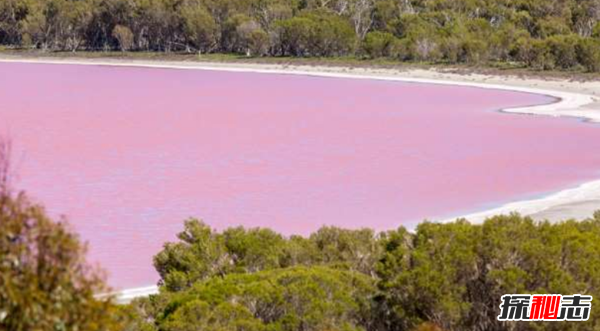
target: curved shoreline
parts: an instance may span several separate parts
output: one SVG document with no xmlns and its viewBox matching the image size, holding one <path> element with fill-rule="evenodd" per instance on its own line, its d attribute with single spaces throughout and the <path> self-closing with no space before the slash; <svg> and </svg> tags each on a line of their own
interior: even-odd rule
<svg viewBox="0 0 600 331">
<path fill-rule="evenodd" d="M 409 72 L 396 72 L 390 71 L 379 73 L 375 70 L 368 70 L 364 73 L 348 73 L 349 68 L 337 67 L 287 67 L 280 65 L 261 65 L 257 64 L 245 65 L 210 63 L 164 62 L 146 61 L 102 60 L 66 60 L 44 59 L 16 59 L 0 58 L 0 62 L 18 63 L 110 66 L 189 70 L 211 70 L 216 71 L 295 75 L 321 77 L 380 80 L 401 82 L 460 86 L 476 88 L 492 89 L 546 95 L 557 99 L 556 102 L 540 105 L 503 109 L 502 112 L 552 116 L 557 117 L 576 117 L 592 122 L 600 122 L 600 109 L 594 109 L 594 103 L 599 101 L 598 97 L 585 93 L 561 91 L 543 88 L 511 85 L 510 83 L 488 83 L 486 79 L 468 81 L 455 74 L 445 75 L 451 77 L 417 77 Z M 518 212 L 524 215 L 532 215 L 559 206 L 567 204 L 574 204 L 594 200 L 600 201 L 600 179 L 571 188 L 564 189 L 538 199 L 525 200 L 508 203 L 496 208 L 464 215 L 458 215 L 444 219 L 431 219 L 435 221 L 448 222 L 460 218 L 466 218 L 470 221 L 477 223 L 492 215 L 513 212 Z M 123 290 L 113 293 L 116 297 L 118 302 L 127 302 L 137 297 L 158 293 L 158 287 L 150 286 Z"/>
<path fill-rule="evenodd" d="M 518 113 L 537 115 L 544 115 L 556 117 L 577 117 L 593 122 L 600 122 L 600 110 L 596 110 L 581 108 L 597 101 L 596 97 L 582 93 L 564 92 L 542 88 L 514 86 L 500 84 L 441 79 L 407 77 L 397 74 L 392 76 L 376 74 L 363 74 L 345 73 L 350 68 L 338 67 L 328 67 L 331 71 L 323 71 L 316 67 L 286 67 L 279 65 L 264 65 L 260 64 L 246 65 L 207 63 L 192 63 L 182 62 L 178 63 L 157 61 L 144 61 L 76 60 L 30 59 L 10 59 L 0 57 L 0 63 L 20 63 L 66 65 L 111 66 L 187 70 L 208 70 L 215 71 L 294 75 L 339 78 L 379 80 L 429 84 L 461 86 L 477 88 L 492 89 L 545 95 L 558 99 L 555 103 L 540 105 L 502 109 L 503 112 Z"/>
</svg>

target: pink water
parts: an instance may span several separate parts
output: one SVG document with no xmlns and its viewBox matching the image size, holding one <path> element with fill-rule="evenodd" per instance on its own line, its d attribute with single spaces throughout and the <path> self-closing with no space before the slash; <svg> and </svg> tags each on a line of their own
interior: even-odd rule
<svg viewBox="0 0 600 331">
<path fill-rule="evenodd" d="M 306 234 L 325 224 L 354 228 L 390 229 L 403 225 L 411 227 L 424 218 L 452 216 L 550 192 L 600 177 L 600 127 L 575 120 L 497 113 L 500 108 L 553 102 L 548 96 L 471 88 L 378 81 L 247 73 L 56 65 L 0 64 L 0 69 L 0 129 L 9 132 L 14 144 L 19 186 L 44 203 L 52 214 L 66 214 L 78 232 L 90 243 L 90 256 L 109 271 L 111 284 L 117 287 L 145 286 L 158 280 L 150 262 L 153 255 L 182 228 L 182 220 L 195 216 L 220 229 L 236 225 L 269 227 L 286 234 Z"/>
</svg>

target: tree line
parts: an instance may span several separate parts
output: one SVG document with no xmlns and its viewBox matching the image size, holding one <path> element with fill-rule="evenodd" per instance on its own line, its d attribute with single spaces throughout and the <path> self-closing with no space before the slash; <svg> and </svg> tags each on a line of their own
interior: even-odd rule
<svg viewBox="0 0 600 331">
<path fill-rule="evenodd" d="M 0 45 L 61 51 L 107 51 L 111 50 L 173 52 L 232 53 L 256 56 L 330 57 L 335 56 L 354 56 L 362 58 L 386 57 L 403 61 L 421 61 L 447 63 L 485 63 L 493 61 L 512 62 L 536 69 L 584 69 L 588 71 L 600 71 L 600 0 L 458 0 L 82 0 L 2 0 L 0 4 Z"/>
<path fill-rule="evenodd" d="M 547 293 L 600 295 L 600 211 L 594 217 L 580 222 L 568 221 L 559 223 L 537 222 L 517 214 L 493 217 L 480 224 L 472 224 L 464 220 L 444 224 L 423 222 L 412 233 L 402 228 L 377 234 L 370 229 L 350 230 L 325 226 L 307 237 L 295 236 L 285 237 L 269 229 L 237 227 L 218 232 L 198 220 L 187 221 L 178 241 L 166 244 L 153 261 L 161 277 L 160 294 L 138 300 L 125 308 L 131 318 L 128 330 L 161 331 L 229 330 L 248 331 L 319 331 L 325 330 L 388 331 L 496 330 L 500 331 L 541 330 L 594 330 L 600 326 L 600 315 L 592 313 L 587 323 L 501 322 L 497 320 L 501 295 L 515 293 Z"/>
</svg>

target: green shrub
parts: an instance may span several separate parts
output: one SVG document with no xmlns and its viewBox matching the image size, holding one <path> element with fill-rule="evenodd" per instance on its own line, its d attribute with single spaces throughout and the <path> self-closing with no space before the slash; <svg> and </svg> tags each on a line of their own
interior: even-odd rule
<svg viewBox="0 0 600 331">
<path fill-rule="evenodd" d="M 595 296 L 600 295 L 600 260 L 596 258 L 600 252 L 600 213 L 593 219 L 579 222 L 571 221 L 555 224 L 537 221 L 514 214 L 490 218 L 482 225 L 475 225 L 462 221 L 447 224 L 421 223 L 414 234 L 407 233 L 404 229 L 389 232 L 383 242 L 385 253 L 379 265 L 380 289 L 386 298 L 387 306 L 393 313 L 391 324 L 400 324 L 410 328 L 429 321 L 445 330 L 511 330 L 511 325 L 496 320 L 500 296 L 509 293 L 584 293 Z M 591 330 L 599 324 L 600 316 L 591 315 L 590 321 L 571 326 L 570 330 Z M 539 325 L 539 330 L 560 330 L 553 325 Z"/>
<path fill-rule="evenodd" d="M 341 17 L 325 11 L 306 11 L 298 16 L 277 22 L 279 40 L 283 49 L 283 55 L 306 56 L 339 56 L 351 52 L 355 46 L 356 38 L 354 30 L 348 21 Z"/>
<path fill-rule="evenodd" d="M 373 318 L 370 314 L 370 300 L 375 290 L 372 279 L 363 274 L 321 267 L 296 267 L 292 268 L 263 271 L 253 274 L 234 274 L 210 279 L 171 299 L 168 310 L 157 322 L 161 330 L 169 331 L 182 330 L 332 330 L 364 330 Z"/>
<path fill-rule="evenodd" d="M 589 72 L 600 72 L 600 40 L 586 39 L 581 39 L 576 48 L 577 56 L 579 63 Z"/>
<path fill-rule="evenodd" d="M 391 57 L 395 52 L 395 48 L 397 44 L 397 39 L 391 33 L 375 31 L 367 34 L 363 42 L 363 50 L 368 57 L 372 58 L 387 57 Z"/>
</svg>

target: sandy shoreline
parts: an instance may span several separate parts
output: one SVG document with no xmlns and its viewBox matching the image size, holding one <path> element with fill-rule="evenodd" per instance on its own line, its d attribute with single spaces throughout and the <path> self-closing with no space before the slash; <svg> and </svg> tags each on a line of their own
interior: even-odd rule
<svg viewBox="0 0 600 331">
<path fill-rule="evenodd" d="M 360 79 L 370 79 L 450 85 L 455 85 L 516 91 L 548 95 L 557 98 L 558 102 L 546 105 L 508 109 L 502 110 L 508 112 L 540 115 L 576 117 L 595 122 L 600 122 L 600 81 L 581 82 L 558 79 L 525 78 L 512 76 L 494 76 L 478 74 L 463 74 L 434 70 L 413 69 L 401 70 L 392 69 L 335 67 L 325 66 L 292 66 L 261 64 L 235 64 L 200 62 L 180 62 L 106 59 L 24 59 L 0 56 L 0 62 L 90 65 L 128 66 L 158 68 L 212 70 L 303 75 Z M 563 190 L 538 199 L 512 202 L 500 207 L 467 215 L 455 215 L 451 218 L 434 221 L 449 221 L 463 216 L 474 222 L 480 222 L 491 215 L 516 211 L 535 218 L 556 221 L 569 218 L 589 218 L 595 209 L 600 209 L 600 180 Z M 156 286 L 123 291 L 118 296 L 121 301 L 127 301 L 134 297 L 148 295 L 157 291 Z"/>
</svg>

